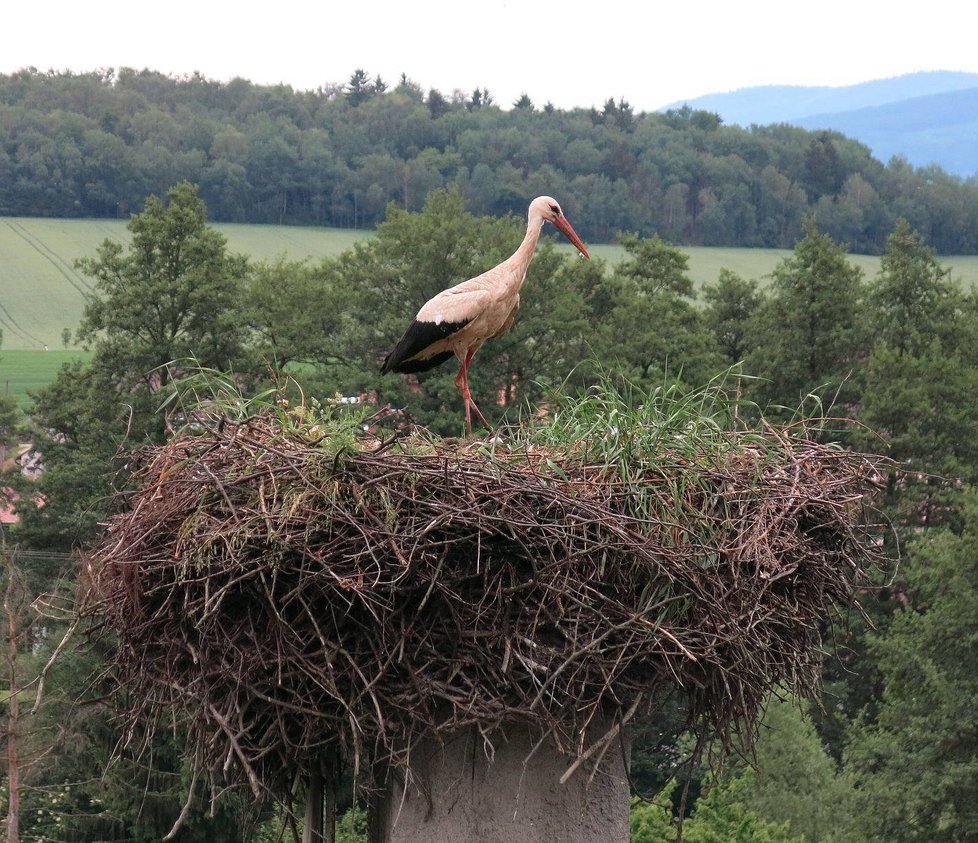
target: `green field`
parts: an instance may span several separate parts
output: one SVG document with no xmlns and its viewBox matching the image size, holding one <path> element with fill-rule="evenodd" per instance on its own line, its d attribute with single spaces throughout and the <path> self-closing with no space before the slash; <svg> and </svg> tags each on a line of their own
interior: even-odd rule
<svg viewBox="0 0 978 843">
<path fill-rule="evenodd" d="M 763 282 L 783 259 L 792 255 L 792 251 L 784 249 L 762 249 L 723 247 L 680 247 L 689 257 L 689 273 L 695 287 L 715 282 L 721 269 L 726 268 L 745 278 L 756 279 Z M 953 268 L 965 284 L 978 283 L 978 256 L 961 256 L 941 259 Z M 621 260 L 625 251 L 621 246 L 607 244 L 588 245 L 590 255 L 614 262 Z M 879 257 L 864 255 L 850 255 L 851 262 L 862 268 L 868 277 L 875 275 L 879 268 Z M 560 243 L 559 250 L 576 254 L 576 250 L 568 244 Z"/>
<path fill-rule="evenodd" d="M 86 359 L 90 356 L 89 352 L 56 350 L 43 351 L 18 349 L 12 350 L 5 349 L 0 352 L 0 391 L 13 396 L 21 408 L 25 409 L 31 403 L 28 393 L 48 384 L 52 381 L 63 364 L 78 359 Z"/>
<path fill-rule="evenodd" d="M 84 256 L 92 256 L 105 237 L 128 243 L 125 220 L 78 220 L 0 217 L 0 328 L 3 332 L 3 349 L 60 349 L 62 329 L 78 327 L 86 295 L 91 292 L 91 280 L 74 269 L 74 260 Z M 300 227 L 215 224 L 227 238 L 230 249 L 258 259 L 272 259 L 283 256 L 293 259 L 318 258 L 337 254 L 370 235 L 363 231 Z"/>
</svg>

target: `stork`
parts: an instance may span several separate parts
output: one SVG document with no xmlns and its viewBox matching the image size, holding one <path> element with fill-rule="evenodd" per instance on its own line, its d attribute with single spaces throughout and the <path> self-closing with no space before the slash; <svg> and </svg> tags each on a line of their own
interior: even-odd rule
<svg viewBox="0 0 978 843">
<path fill-rule="evenodd" d="M 484 343 L 511 328 L 520 304 L 520 292 L 545 222 L 552 222 L 580 252 L 584 258 L 589 258 L 588 251 L 564 215 L 557 201 L 546 195 L 533 200 L 529 206 L 527 229 L 523 241 L 512 256 L 485 272 L 439 293 L 424 304 L 401 339 L 384 361 L 381 371 L 409 373 L 428 370 L 456 356 L 461 364 L 455 384 L 463 397 L 467 430 L 471 432 L 473 410 L 486 429 L 491 427 L 472 399 L 468 383 L 468 368 L 475 353 Z"/>
</svg>

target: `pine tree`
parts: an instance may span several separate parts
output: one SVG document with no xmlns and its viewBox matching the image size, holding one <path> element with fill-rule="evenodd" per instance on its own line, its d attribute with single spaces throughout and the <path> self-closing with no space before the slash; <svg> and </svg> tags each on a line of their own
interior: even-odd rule
<svg viewBox="0 0 978 843">
<path fill-rule="evenodd" d="M 795 408 L 809 394 L 819 390 L 830 400 L 835 397 L 845 405 L 854 401 L 855 390 L 851 377 L 865 351 L 866 340 L 861 318 L 863 293 L 862 270 L 848 262 L 844 248 L 819 231 L 812 220 L 805 223 L 805 236 L 796 244 L 793 255 L 780 263 L 774 271 L 770 295 L 757 315 L 758 346 L 748 359 L 746 373 L 764 378 L 754 389 L 760 403 Z"/>
</svg>

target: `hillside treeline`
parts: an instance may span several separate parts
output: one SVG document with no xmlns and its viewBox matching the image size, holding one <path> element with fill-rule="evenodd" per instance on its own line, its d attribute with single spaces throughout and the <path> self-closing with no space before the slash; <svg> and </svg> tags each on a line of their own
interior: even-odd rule
<svg viewBox="0 0 978 843">
<path fill-rule="evenodd" d="M 802 233 L 803 219 L 813 215 L 821 230 L 858 252 L 881 253 L 896 219 L 906 218 L 940 255 L 978 253 L 978 184 L 952 177 L 936 166 L 919 169 L 898 158 L 884 165 L 864 145 L 832 132 L 812 132 L 783 125 L 727 128 L 715 114 L 687 109 L 637 115 L 626 101 L 610 99 L 600 108 L 561 110 L 523 97 L 503 110 L 488 91 L 426 92 L 405 77 L 395 87 L 358 69 L 346 85 L 328 85 L 314 91 L 295 91 L 289 86 L 260 86 L 239 78 L 223 84 L 197 75 L 181 78 L 127 68 L 79 74 L 24 70 L 0 77 L 0 215 L 122 217 L 140 210 L 146 194 L 161 194 L 182 178 L 195 182 L 216 221 L 371 227 L 382 221 L 389 201 L 407 210 L 419 210 L 430 190 L 454 186 L 473 214 L 522 214 L 529 198 L 542 193 L 558 196 L 586 239 L 609 242 L 620 230 L 658 236 L 677 244 L 790 248 Z"/>
<path fill-rule="evenodd" d="M 978 626 L 978 419 L 978 295 L 959 288 L 916 230 L 901 219 L 888 235 L 878 276 L 869 278 L 848 261 L 845 249 L 810 221 L 766 287 L 723 269 L 698 301 L 681 251 L 654 238 L 624 237 L 625 258 L 613 265 L 567 257 L 545 242 L 531 265 L 515 329 L 482 347 L 470 372 L 474 398 L 494 424 L 552 410 L 552 390 L 600 399 L 624 378 L 636 403 L 718 382 L 743 416 L 790 420 L 800 411 L 827 417 L 824 438 L 892 457 L 879 478 L 881 577 L 860 593 L 865 615 L 854 613 L 826 632 L 822 704 L 771 705 L 753 768 L 736 762 L 718 782 L 696 770 L 687 840 L 756 843 L 933 843 L 970 843 L 978 826 L 978 744 L 974 707 L 978 686 L 974 631 Z M 36 707 L 31 677 L 42 669 L 61 637 L 78 579 L 87 576 L 67 552 L 95 541 L 115 505 L 110 489 L 126 487 L 133 448 L 163 440 L 202 403 L 247 413 L 249 400 L 285 383 L 283 412 L 371 413 L 387 405 L 441 433 L 460 434 L 465 425 L 452 362 L 416 377 L 380 373 L 379 365 L 425 298 L 451 282 L 494 265 L 520 243 L 522 221 L 468 215 L 457 192 L 433 192 L 420 214 L 393 208 L 373 239 L 322 263 L 255 263 L 228 253 L 224 238 L 205 222 L 205 208 L 192 184 L 180 184 L 163 200 L 152 197 L 130 224 L 131 246 L 108 241 L 79 265 L 95 286 L 77 334 L 92 350 L 91 362 L 69 365 L 38 395 L 28 422 L 46 468 L 36 483 L 11 476 L 4 481 L 19 486 L 21 523 L 9 531 L 4 548 L 20 548 L 1 568 L 10 684 L 25 683 L 19 722 L 0 707 L 0 728 L 20 738 L 23 840 L 161 840 L 182 812 L 190 777 L 180 758 L 181 734 L 118 752 L 118 725 L 99 685 L 104 647 L 66 648 L 47 676 L 44 703 Z M 250 801 L 199 794 L 189 804 L 181 840 L 278 841 L 280 829 L 266 812 L 257 828 Z M 631 779 L 641 793 L 659 786 L 690 745 L 663 739 L 671 724 L 657 719 L 642 724 L 635 737 Z M 676 838 L 669 801 L 633 808 L 631 843 L 666 843 Z M 0 395 L 0 441 L 24 425 Z"/>
</svg>

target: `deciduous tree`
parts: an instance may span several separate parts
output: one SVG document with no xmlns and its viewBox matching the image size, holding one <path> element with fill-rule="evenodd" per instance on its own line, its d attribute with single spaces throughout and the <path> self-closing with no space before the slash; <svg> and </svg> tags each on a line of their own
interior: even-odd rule
<svg viewBox="0 0 978 843">
<path fill-rule="evenodd" d="M 108 504 L 107 497 L 118 449 L 162 438 L 166 423 L 158 411 L 168 393 L 172 373 L 188 363 L 234 371 L 243 360 L 245 334 L 240 297 L 246 261 L 227 254 L 224 238 L 206 225 L 205 207 L 191 184 L 181 183 L 169 192 L 166 203 L 151 196 L 143 213 L 131 218 L 131 246 L 105 240 L 96 257 L 79 260 L 79 267 L 95 279 L 94 292 L 86 306 L 78 335 L 94 350 L 90 364 L 66 364 L 52 384 L 39 392 L 34 416 L 37 446 L 44 452 L 45 470 L 38 489 L 49 501 L 39 509 L 27 498 L 22 501 L 25 537 L 37 546 L 64 549 L 89 539 Z"/>
<path fill-rule="evenodd" d="M 168 380 L 167 363 L 192 357 L 207 366 L 228 369 L 241 353 L 244 337 L 237 307 L 246 266 L 245 258 L 227 254 L 225 237 L 206 225 L 206 210 L 194 186 L 185 182 L 170 189 L 166 202 L 150 196 L 142 213 L 133 217 L 128 226 L 132 239 L 129 248 L 108 239 L 99 247 L 97 257 L 78 260 L 78 267 L 95 280 L 94 294 L 87 303 L 77 335 L 95 350 L 94 365 L 119 381 L 126 393 L 137 388 L 156 390 Z"/>
<path fill-rule="evenodd" d="M 673 378 L 681 372 L 687 383 L 703 383 L 723 365 L 712 337 L 706 329 L 701 311 L 693 305 L 693 286 L 687 271 L 688 257 L 678 249 L 667 245 L 657 238 L 644 239 L 634 235 L 625 235 L 620 238 L 628 256 L 616 265 L 612 273 L 598 282 L 588 296 L 595 328 L 594 351 L 598 359 L 609 365 L 620 365 L 627 376 L 646 387 L 661 383 L 663 378 Z"/>
</svg>

